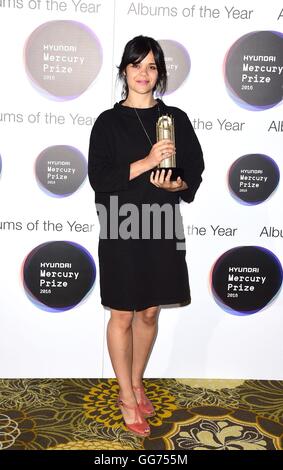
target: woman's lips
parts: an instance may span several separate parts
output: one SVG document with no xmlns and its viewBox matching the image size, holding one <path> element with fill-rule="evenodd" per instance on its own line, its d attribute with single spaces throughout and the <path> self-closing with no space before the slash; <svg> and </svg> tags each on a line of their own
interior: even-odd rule
<svg viewBox="0 0 283 470">
<path fill-rule="evenodd" d="M 137 81 L 137 83 L 145 85 L 149 83 L 149 81 L 142 80 L 138 80 L 140 81 Z"/>
</svg>

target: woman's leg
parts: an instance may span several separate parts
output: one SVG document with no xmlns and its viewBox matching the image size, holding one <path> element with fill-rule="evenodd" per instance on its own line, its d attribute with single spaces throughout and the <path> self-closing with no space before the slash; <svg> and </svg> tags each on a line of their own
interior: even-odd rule
<svg viewBox="0 0 283 470">
<path fill-rule="evenodd" d="M 132 346 L 133 342 L 132 333 L 132 322 L 134 313 L 130 311 L 122 311 L 111 309 L 111 317 L 108 323 L 107 330 L 107 338 L 108 348 L 113 368 L 119 384 L 122 399 L 133 399 L 132 392 L 132 384 L 131 380 L 132 374 Z"/>
<path fill-rule="evenodd" d="M 132 387 L 132 370 L 133 348 L 132 322 L 134 313 L 130 311 L 122 311 L 111 309 L 111 316 L 107 328 L 107 338 L 108 348 L 113 368 L 120 387 L 120 392 L 119 397 L 127 405 L 131 407 L 136 407 L 137 405 L 136 399 Z M 125 407 L 121 408 L 126 423 L 130 424 L 136 421 L 137 417 L 134 409 L 129 409 Z M 141 417 L 138 421 L 142 421 Z"/>
<path fill-rule="evenodd" d="M 154 306 L 140 311 L 136 311 L 132 325 L 133 335 L 133 350 L 132 373 L 132 384 L 134 387 L 138 387 L 142 386 L 142 378 L 156 338 L 158 330 L 158 318 L 160 310 L 160 306 Z"/>
</svg>

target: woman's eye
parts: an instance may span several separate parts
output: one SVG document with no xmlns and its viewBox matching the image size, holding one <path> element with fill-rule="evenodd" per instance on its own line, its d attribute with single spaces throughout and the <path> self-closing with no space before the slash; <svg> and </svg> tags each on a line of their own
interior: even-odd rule
<svg viewBox="0 0 283 470">
<path fill-rule="evenodd" d="M 135 68 L 137 68 L 141 65 L 137 63 L 133 63 L 132 66 Z"/>
<path fill-rule="evenodd" d="M 151 68 L 150 66 L 151 70 L 156 70 L 158 68 L 155 66 L 151 66 Z"/>
</svg>

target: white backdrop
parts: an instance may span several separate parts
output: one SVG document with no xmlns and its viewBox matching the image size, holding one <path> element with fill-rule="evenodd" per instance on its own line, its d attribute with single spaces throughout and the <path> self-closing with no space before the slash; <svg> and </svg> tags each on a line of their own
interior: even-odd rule
<svg viewBox="0 0 283 470">
<path fill-rule="evenodd" d="M 65 197 L 53 197 L 41 188 L 36 179 L 34 167 L 38 155 L 48 146 L 67 145 L 77 148 L 87 159 L 90 130 L 96 117 L 120 98 L 120 89 L 116 82 L 116 70 L 126 41 L 139 34 L 148 35 L 157 39 L 178 41 L 188 53 L 191 61 L 191 72 L 176 90 L 163 98 L 167 104 L 180 107 L 187 112 L 191 120 L 211 121 L 212 130 L 194 127 L 203 148 L 206 167 L 202 184 L 192 204 L 181 203 L 187 243 L 187 258 L 193 303 L 187 307 L 163 309 L 160 316 L 159 335 L 146 373 L 147 377 L 187 377 L 282 379 L 282 310 L 282 292 L 271 302 L 253 315 L 234 315 L 221 308 L 212 295 L 210 277 L 213 264 L 224 252 L 238 246 L 259 246 L 267 248 L 282 262 L 282 184 L 277 187 L 270 197 L 258 204 L 247 205 L 239 203 L 229 192 L 227 176 L 230 167 L 239 157 L 249 154 L 267 154 L 282 168 L 282 131 L 269 130 L 271 122 L 282 122 L 282 103 L 264 110 L 247 109 L 230 96 L 225 85 L 223 66 L 226 53 L 240 37 L 254 31 L 282 31 L 283 17 L 281 0 L 274 0 L 267 5 L 254 0 L 244 1 L 214 0 L 206 5 L 215 12 L 199 10 L 204 2 L 170 1 L 131 2 L 126 0 L 77 1 L 57 2 L 0 1 L 1 61 L 0 115 L 0 153 L 2 160 L 0 183 L 1 210 L 0 279 L 1 338 L 0 351 L 0 376 L 5 377 L 109 377 L 113 374 L 106 346 L 105 331 L 109 313 L 100 304 L 98 275 L 89 295 L 74 308 L 55 312 L 45 311 L 29 299 L 24 289 L 21 271 L 25 258 L 37 245 L 54 240 L 66 240 L 78 243 L 92 255 L 98 269 L 97 245 L 99 229 L 94 203 L 94 194 L 86 178 L 77 190 Z M 101 46 L 103 57 L 101 68 L 89 87 L 73 99 L 48 96 L 30 78 L 23 58 L 27 39 L 40 25 L 55 20 L 79 22 L 93 31 Z M 47 124 L 44 118 L 45 113 L 64 116 L 65 124 Z M 63 224 L 63 231 L 43 230 L 44 219 Z M 88 231 L 71 231 L 66 221 L 73 221 L 93 227 Z M 237 228 L 234 236 L 213 234 L 212 227 Z M 263 227 L 274 227 L 281 231 L 281 237 L 260 236 Z M 226 119 L 232 123 L 244 123 L 241 130 L 228 130 L 218 124 Z M 188 234 L 190 226 L 206 228 L 206 235 Z M 39 220 L 37 229 L 29 230 L 25 224 Z M 81 122 L 72 123 L 71 115 L 81 115 Z M 22 230 L 13 229 L 12 222 L 20 222 Z M 38 114 L 38 122 L 30 123 Z"/>
</svg>

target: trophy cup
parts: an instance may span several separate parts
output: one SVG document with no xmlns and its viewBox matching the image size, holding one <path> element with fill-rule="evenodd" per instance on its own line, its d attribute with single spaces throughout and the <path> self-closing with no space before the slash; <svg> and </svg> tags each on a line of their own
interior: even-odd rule
<svg viewBox="0 0 283 470">
<path fill-rule="evenodd" d="M 175 146 L 175 137 L 174 120 L 173 116 L 165 115 L 159 116 L 156 126 L 156 130 L 157 142 L 164 139 L 168 139 L 172 141 Z M 176 152 L 170 155 L 166 158 L 162 160 L 155 170 L 154 172 L 155 174 L 157 170 L 161 170 L 165 169 L 165 178 L 169 170 L 172 171 L 170 179 L 171 181 L 175 181 L 179 176 L 183 179 L 183 169 L 176 167 Z"/>
</svg>

